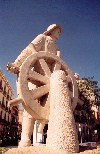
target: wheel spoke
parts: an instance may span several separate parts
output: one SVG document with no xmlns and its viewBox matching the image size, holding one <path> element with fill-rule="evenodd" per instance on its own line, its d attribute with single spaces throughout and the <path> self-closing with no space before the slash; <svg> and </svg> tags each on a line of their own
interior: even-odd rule
<svg viewBox="0 0 100 154">
<path fill-rule="evenodd" d="M 34 80 L 39 81 L 45 84 L 47 84 L 49 81 L 48 77 L 42 75 L 34 71 L 30 70 L 29 72 L 29 76 L 27 77 L 31 80 Z"/>
<path fill-rule="evenodd" d="M 40 59 L 39 61 L 42 68 L 46 76 L 50 77 L 51 76 L 51 72 L 47 64 L 44 59 Z"/>
<path fill-rule="evenodd" d="M 34 99 L 37 99 L 46 94 L 49 92 L 49 84 L 42 86 L 37 88 L 32 91 L 32 96 L 33 94 Z"/>
<path fill-rule="evenodd" d="M 54 66 L 54 71 L 62 69 L 61 68 L 61 63 L 60 65 L 57 61 Z"/>
</svg>

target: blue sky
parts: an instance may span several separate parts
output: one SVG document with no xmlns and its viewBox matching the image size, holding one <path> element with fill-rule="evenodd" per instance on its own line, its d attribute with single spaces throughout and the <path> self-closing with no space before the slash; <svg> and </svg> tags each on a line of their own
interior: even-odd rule
<svg viewBox="0 0 100 154">
<path fill-rule="evenodd" d="M 0 67 L 11 85 L 16 96 L 16 85 L 15 87 L 16 76 L 7 72 L 6 71 L 6 66 L 8 62 L 13 62 L 24 48 L 39 34 L 44 32 L 47 27 L 51 24 L 56 23 L 61 25 L 63 30 L 60 38 L 57 43 L 61 49 L 62 58 L 69 66 L 73 72 L 77 72 L 82 77 L 94 76 L 96 80 L 100 82 L 100 0 L 0 0 Z"/>
</svg>

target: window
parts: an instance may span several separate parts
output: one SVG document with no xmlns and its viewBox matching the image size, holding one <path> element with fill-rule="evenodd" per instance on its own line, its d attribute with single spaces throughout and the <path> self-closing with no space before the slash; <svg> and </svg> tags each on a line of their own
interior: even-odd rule
<svg viewBox="0 0 100 154">
<path fill-rule="evenodd" d="M 1 119 L 2 117 L 2 110 L 1 112 Z"/>
<path fill-rule="evenodd" d="M 2 88 L 2 79 L 0 79 L 0 85 Z"/>
<path fill-rule="evenodd" d="M 2 99 L 2 103 L 4 106 L 4 96 Z"/>
<path fill-rule="evenodd" d="M 0 81 L 0 89 L 3 90 L 2 83 L 2 78 Z"/>
<path fill-rule="evenodd" d="M 9 114 L 8 116 L 8 123 L 9 121 Z"/>
<path fill-rule="evenodd" d="M 8 107 L 8 101 L 6 101 L 6 107 Z"/>
<path fill-rule="evenodd" d="M 8 100 L 9 98 L 9 91 L 8 89 L 7 98 Z"/>
<path fill-rule="evenodd" d="M 6 121 L 6 112 L 4 118 Z"/>
<path fill-rule="evenodd" d="M 4 91 L 3 92 L 5 96 L 6 94 L 6 84 L 4 87 Z"/>
<path fill-rule="evenodd" d="M 4 87 L 4 91 L 6 91 L 6 84 Z"/>
</svg>

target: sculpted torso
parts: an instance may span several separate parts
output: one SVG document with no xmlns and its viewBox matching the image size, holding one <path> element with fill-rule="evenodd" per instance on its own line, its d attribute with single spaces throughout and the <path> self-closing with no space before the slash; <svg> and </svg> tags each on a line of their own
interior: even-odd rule
<svg viewBox="0 0 100 154">
<path fill-rule="evenodd" d="M 44 34 L 41 34 L 37 36 L 31 43 L 34 47 L 37 52 L 42 51 L 50 52 L 56 54 L 57 54 L 58 49 L 59 50 L 56 44 L 53 39 L 49 36 L 45 36 Z"/>
<path fill-rule="evenodd" d="M 14 67 L 20 67 L 27 57 L 36 52 L 43 51 L 52 53 L 58 56 L 60 56 L 60 52 L 56 44 L 56 41 L 59 37 L 60 33 L 60 29 L 59 28 L 55 28 L 57 29 L 53 30 L 50 35 L 41 34 L 36 37 L 21 53 L 18 57 L 13 64 L 16 66 Z"/>
</svg>

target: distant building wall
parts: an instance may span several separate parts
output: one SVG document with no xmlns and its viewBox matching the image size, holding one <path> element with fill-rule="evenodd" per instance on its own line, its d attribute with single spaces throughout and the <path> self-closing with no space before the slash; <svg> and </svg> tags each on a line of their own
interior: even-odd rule
<svg viewBox="0 0 100 154">
<path fill-rule="evenodd" d="M 16 138 L 17 138 L 18 130 L 18 109 L 17 107 L 13 107 L 12 110 L 8 105 L 8 101 L 12 99 L 13 95 L 13 93 L 12 89 L 3 73 L 0 70 L 0 140 L 2 140 L 2 144 L 5 145 L 3 144 L 7 144 L 9 143 Z M 7 143 L 3 143 L 6 141 L 7 141 Z"/>
</svg>

